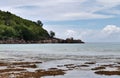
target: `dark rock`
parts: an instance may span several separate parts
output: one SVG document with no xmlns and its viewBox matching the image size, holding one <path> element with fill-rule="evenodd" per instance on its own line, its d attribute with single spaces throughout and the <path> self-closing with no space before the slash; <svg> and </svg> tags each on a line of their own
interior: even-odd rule
<svg viewBox="0 0 120 78">
<path fill-rule="evenodd" d="M 94 73 L 101 75 L 120 75 L 120 71 L 97 71 Z"/>
</svg>

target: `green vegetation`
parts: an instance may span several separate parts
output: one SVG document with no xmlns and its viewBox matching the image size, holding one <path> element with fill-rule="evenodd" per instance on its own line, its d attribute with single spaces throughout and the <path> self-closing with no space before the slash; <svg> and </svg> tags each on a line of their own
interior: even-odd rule
<svg viewBox="0 0 120 78">
<path fill-rule="evenodd" d="M 48 33 L 45 29 L 42 28 L 43 24 L 39 19 L 37 22 L 36 22 L 25 19 L 22 18 L 10 13 L 11 12 L 5 12 L 0 10 L 0 40 L 9 39 L 22 39 L 26 41 L 35 40 L 40 40 L 45 39 L 50 37 Z"/>
<path fill-rule="evenodd" d="M 55 32 L 51 31 L 50 32 L 50 36 L 52 39 L 55 35 Z"/>
</svg>

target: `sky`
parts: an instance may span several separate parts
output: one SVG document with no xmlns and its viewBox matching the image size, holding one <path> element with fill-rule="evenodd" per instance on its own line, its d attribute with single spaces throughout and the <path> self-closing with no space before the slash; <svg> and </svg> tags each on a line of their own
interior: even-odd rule
<svg viewBox="0 0 120 78">
<path fill-rule="evenodd" d="M 44 26 L 43 26 L 46 30 L 51 31 L 51 30 L 55 32 L 56 33 L 56 37 L 65 39 L 68 38 L 73 37 L 76 39 L 81 39 L 86 42 L 120 42 L 120 0 L 4 0 L 0 2 L 0 10 L 6 11 L 10 11 L 10 12 L 15 14 L 23 18 L 25 18 L 34 21 L 40 20 L 43 22 Z"/>
</svg>

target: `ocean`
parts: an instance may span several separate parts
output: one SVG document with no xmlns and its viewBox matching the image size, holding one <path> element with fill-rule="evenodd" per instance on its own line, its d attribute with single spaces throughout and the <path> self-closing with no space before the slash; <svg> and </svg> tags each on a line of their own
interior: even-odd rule
<svg viewBox="0 0 120 78">
<path fill-rule="evenodd" d="M 9 61 L 19 60 L 28 61 L 38 61 L 38 60 L 43 62 L 43 63 L 38 65 L 39 68 L 47 69 L 48 68 L 54 68 L 67 69 L 64 65 L 67 64 L 82 65 L 86 63 L 87 62 L 94 62 L 96 63 L 91 65 L 91 64 L 87 67 L 78 67 L 68 71 L 67 70 L 65 75 L 55 76 L 46 76 L 42 78 L 119 78 L 120 76 L 118 75 L 101 75 L 93 73 L 97 71 L 94 70 L 91 70 L 92 68 L 103 65 L 115 64 L 119 66 L 118 62 L 120 62 L 120 43 L 86 43 L 84 44 L 0 44 L 0 61 L 4 59 L 4 60 Z M 117 68 L 106 67 L 106 70 L 108 70 L 112 71 L 116 69 Z M 57 66 L 59 65 L 63 65 L 64 66 L 59 67 Z"/>
</svg>

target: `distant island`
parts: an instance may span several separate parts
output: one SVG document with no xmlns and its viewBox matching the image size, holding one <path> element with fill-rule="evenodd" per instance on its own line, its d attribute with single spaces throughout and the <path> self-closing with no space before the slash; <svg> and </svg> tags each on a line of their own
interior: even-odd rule
<svg viewBox="0 0 120 78">
<path fill-rule="evenodd" d="M 55 38 L 54 35 L 55 37 L 55 32 L 51 31 L 50 32 L 49 34 L 48 31 L 43 28 L 43 23 L 39 20 L 35 22 L 30 20 L 24 19 L 11 13 L 7 11 L 8 12 L 2 11 L 0 9 L 0 44 L 21 44 L 26 43 L 24 44 L 29 43 L 84 43 L 83 41 L 79 39 L 80 40 L 76 40 L 72 38 L 68 38 L 64 40 L 64 39 Z"/>
</svg>

